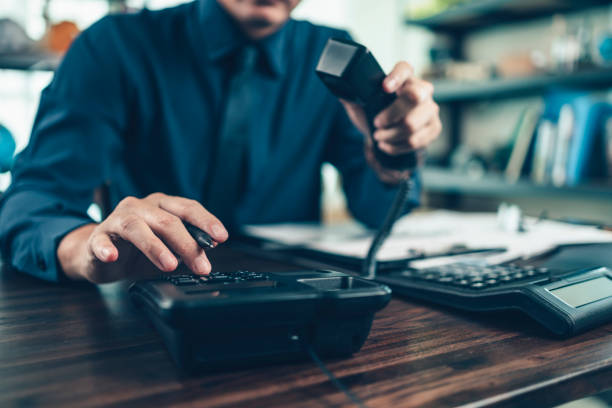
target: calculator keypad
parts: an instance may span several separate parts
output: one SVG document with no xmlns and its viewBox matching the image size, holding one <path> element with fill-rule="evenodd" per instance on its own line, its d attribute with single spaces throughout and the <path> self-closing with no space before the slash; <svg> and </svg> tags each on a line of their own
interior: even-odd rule
<svg viewBox="0 0 612 408">
<path fill-rule="evenodd" d="M 513 264 L 489 266 L 483 266 L 457 263 L 448 265 L 417 270 L 406 270 L 401 274 L 412 279 L 429 282 L 433 283 L 477 290 L 485 289 L 507 284 L 548 277 L 550 271 L 546 268 L 529 266 L 520 266 Z"/>
<path fill-rule="evenodd" d="M 234 283 L 238 283 L 256 281 L 263 281 L 268 280 L 267 275 L 251 271 L 239 270 L 240 271 L 224 272 L 213 272 L 208 275 L 181 274 L 169 275 L 162 275 L 161 279 L 171 282 L 176 286 L 188 286 L 213 284 Z"/>
</svg>

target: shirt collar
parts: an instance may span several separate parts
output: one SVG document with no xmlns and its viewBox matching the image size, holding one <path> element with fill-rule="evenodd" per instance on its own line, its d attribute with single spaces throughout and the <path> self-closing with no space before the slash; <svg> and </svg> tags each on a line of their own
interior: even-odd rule
<svg viewBox="0 0 612 408">
<path fill-rule="evenodd" d="M 208 58 L 213 61 L 217 61 L 229 55 L 237 49 L 249 42 L 248 38 L 242 32 L 232 18 L 218 3 L 217 0 L 200 0 L 198 10 L 200 22 L 204 36 Z M 279 30 L 273 34 L 256 42 L 257 47 L 261 50 L 263 55 L 271 72 L 276 76 L 282 75 L 285 71 L 286 66 L 285 45 L 287 34 L 287 26 L 292 22 L 290 21 Z"/>
</svg>

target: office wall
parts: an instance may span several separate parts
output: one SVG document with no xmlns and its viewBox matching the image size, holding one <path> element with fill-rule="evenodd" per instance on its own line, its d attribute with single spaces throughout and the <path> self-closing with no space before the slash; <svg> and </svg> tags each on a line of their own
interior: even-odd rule
<svg viewBox="0 0 612 408">
<path fill-rule="evenodd" d="M 347 29 L 357 41 L 362 42 L 372 50 L 384 69 L 388 72 L 397 61 L 404 60 L 409 61 L 419 72 L 428 62 L 428 50 L 433 40 L 433 35 L 424 29 L 408 27 L 403 23 L 407 0 L 380 0 L 376 1 L 368 0 L 303 0 L 294 13 L 294 17 L 308 20 L 317 23 Z"/>
</svg>

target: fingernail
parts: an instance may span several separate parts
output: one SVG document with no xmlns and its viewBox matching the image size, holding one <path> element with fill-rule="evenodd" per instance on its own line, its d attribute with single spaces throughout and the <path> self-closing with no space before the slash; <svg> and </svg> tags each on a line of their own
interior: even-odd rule
<svg viewBox="0 0 612 408">
<path fill-rule="evenodd" d="M 378 117 L 377 116 L 374 120 L 374 126 L 378 128 L 381 127 L 381 119 Z"/>
<path fill-rule="evenodd" d="M 195 259 L 195 266 L 197 270 L 196 272 L 200 274 L 208 274 L 210 271 L 211 266 L 209 262 L 204 258 L 200 256 Z"/>
<path fill-rule="evenodd" d="M 110 250 L 108 248 L 104 247 L 100 249 L 100 252 L 105 261 L 106 260 L 109 258 L 110 254 Z"/>
<path fill-rule="evenodd" d="M 387 88 L 392 89 L 394 89 L 397 83 L 396 79 L 395 78 L 391 78 L 387 80 Z"/>
<path fill-rule="evenodd" d="M 167 253 L 163 253 L 160 257 L 160 263 L 161 263 L 164 270 L 173 270 L 175 269 L 177 265 L 177 261 L 176 260 L 171 254 Z"/>
<path fill-rule="evenodd" d="M 429 96 L 427 91 L 425 90 L 421 90 L 419 93 L 419 101 L 423 101 L 427 99 L 428 97 Z"/>
<path fill-rule="evenodd" d="M 224 239 L 227 237 L 227 233 L 226 229 L 221 226 L 222 225 L 214 224 L 211 228 L 213 234 L 215 239 Z"/>
</svg>

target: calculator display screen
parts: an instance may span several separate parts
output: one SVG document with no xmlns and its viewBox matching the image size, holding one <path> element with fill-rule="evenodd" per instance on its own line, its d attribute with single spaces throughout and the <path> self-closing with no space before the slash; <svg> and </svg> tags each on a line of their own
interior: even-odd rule
<svg viewBox="0 0 612 408">
<path fill-rule="evenodd" d="M 571 306 L 574 307 L 579 307 L 592 302 L 612 296 L 612 280 L 607 277 L 601 277 L 569 285 L 560 288 L 549 290 L 552 294 Z"/>
</svg>

